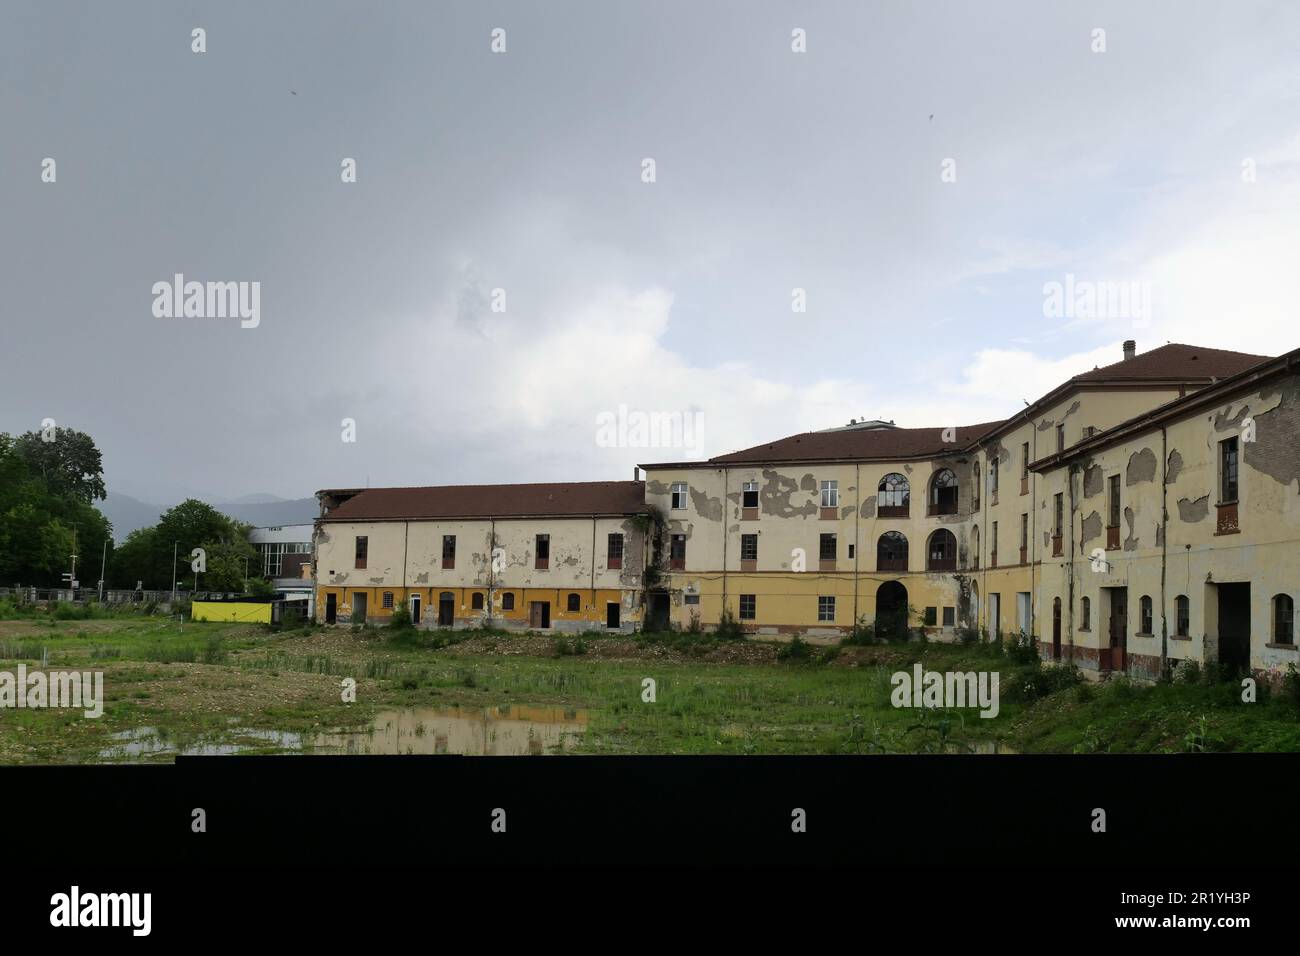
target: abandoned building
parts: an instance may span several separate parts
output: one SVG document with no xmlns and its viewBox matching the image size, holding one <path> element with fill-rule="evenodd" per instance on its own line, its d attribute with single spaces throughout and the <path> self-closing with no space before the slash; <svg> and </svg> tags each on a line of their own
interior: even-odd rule
<svg viewBox="0 0 1300 956">
<path fill-rule="evenodd" d="M 1156 675 L 1167 660 L 1226 661 L 1277 674 L 1297 660 L 1292 609 L 1300 590 L 1300 398 L 1296 368 L 1300 350 L 1275 358 L 1170 343 L 1140 355 L 1130 340 L 1120 362 L 1075 376 L 1005 421 L 950 428 L 902 428 L 878 420 L 807 433 L 703 461 L 645 464 L 647 501 L 664 517 L 663 578 L 648 594 L 648 620 L 718 622 L 725 611 L 752 633 L 844 634 L 859 621 L 884 629 L 922 626 L 934 639 L 954 639 L 962 629 L 1038 637 L 1044 658 L 1073 661 L 1084 668 Z"/>
<path fill-rule="evenodd" d="M 1006 420 L 967 426 L 902 428 L 885 421 L 859 421 L 704 460 L 643 464 L 644 481 L 321 491 L 315 545 L 318 620 L 344 623 L 387 614 L 404 599 L 421 626 L 492 625 L 563 630 L 714 627 L 727 615 L 752 634 L 842 635 L 861 622 L 882 631 L 922 627 L 933 639 L 954 640 L 963 630 L 1036 636 L 1044 658 L 1148 677 L 1181 660 L 1236 664 L 1277 675 L 1297 661 L 1293 608 L 1300 591 L 1300 350 L 1275 358 L 1173 343 L 1139 354 L 1130 340 L 1120 361 L 1073 377 Z"/>
<path fill-rule="evenodd" d="M 632 631 L 639 625 L 647 523 L 644 484 L 638 481 L 323 490 L 317 494 L 322 510 L 315 529 L 316 616 L 322 623 L 357 623 L 390 617 L 399 602 L 405 602 L 414 621 L 423 626 L 461 627 L 482 624 L 503 628 Z"/>
</svg>

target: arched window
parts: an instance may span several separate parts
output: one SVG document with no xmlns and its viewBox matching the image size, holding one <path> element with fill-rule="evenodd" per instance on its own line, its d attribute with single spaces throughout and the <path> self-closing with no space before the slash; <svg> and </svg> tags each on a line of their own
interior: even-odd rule
<svg viewBox="0 0 1300 956">
<path fill-rule="evenodd" d="M 480 592 L 474 592 L 471 597 L 471 608 L 474 610 L 482 610 L 484 606 L 484 595 Z"/>
<path fill-rule="evenodd" d="M 972 464 L 971 475 L 972 501 L 972 511 L 978 511 L 980 507 L 980 493 L 981 475 L 980 464 L 977 458 Z"/>
<path fill-rule="evenodd" d="M 1091 616 L 1091 602 L 1089 597 L 1081 597 L 1081 625 L 1080 629 L 1085 631 L 1090 630 Z"/>
<path fill-rule="evenodd" d="M 1152 616 L 1152 599 L 1148 596 L 1143 595 L 1140 599 L 1140 608 L 1139 633 L 1149 635 L 1153 633 L 1152 629 L 1153 625 Z"/>
<path fill-rule="evenodd" d="M 956 540 L 953 534 L 946 529 L 938 529 L 930 537 L 927 552 L 927 570 L 934 571 L 951 571 L 956 570 Z"/>
<path fill-rule="evenodd" d="M 513 592 L 504 592 L 502 600 L 502 609 L 508 611 L 513 610 L 515 606 L 515 597 Z"/>
<path fill-rule="evenodd" d="M 883 477 L 878 485 L 877 506 L 877 516 L 882 517 L 908 517 L 910 510 L 910 483 L 903 474 L 891 473 Z"/>
<path fill-rule="evenodd" d="M 906 538 L 902 533 L 895 531 L 884 532 L 878 540 L 877 555 L 877 571 L 906 571 L 908 567 L 908 543 Z"/>
<path fill-rule="evenodd" d="M 1187 596 L 1183 595 L 1176 596 L 1176 629 L 1175 633 L 1179 636 L 1188 636 L 1190 629 L 1190 615 L 1189 600 Z"/>
<path fill-rule="evenodd" d="M 950 469 L 945 468 L 936 472 L 931 480 L 930 487 L 929 507 L 928 514 L 933 515 L 958 514 L 958 484 L 956 476 Z"/>
<path fill-rule="evenodd" d="M 569 593 L 567 600 L 567 608 L 568 612 L 576 612 L 580 611 L 580 596 L 576 593 Z"/>
<path fill-rule="evenodd" d="M 1274 610 L 1274 643 L 1290 645 L 1294 643 L 1294 635 L 1293 618 L 1294 608 L 1293 599 L 1287 594 L 1278 594 L 1273 598 Z"/>
<path fill-rule="evenodd" d="M 981 557 L 980 546 L 980 535 L 978 526 L 972 527 L 971 544 L 971 565 L 973 570 L 979 570 Z"/>
</svg>

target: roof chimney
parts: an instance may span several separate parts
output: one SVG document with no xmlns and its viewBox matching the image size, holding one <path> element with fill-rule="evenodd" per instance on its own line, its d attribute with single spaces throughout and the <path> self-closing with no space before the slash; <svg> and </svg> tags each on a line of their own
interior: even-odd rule
<svg viewBox="0 0 1300 956">
<path fill-rule="evenodd" d="M 1132 360 L 1135 356 L 1136 344 L 1135 340 L 1126 340 L 1123 344 L 1123 352 L 1124 360 L 1127 361 Z"/>
</svg>

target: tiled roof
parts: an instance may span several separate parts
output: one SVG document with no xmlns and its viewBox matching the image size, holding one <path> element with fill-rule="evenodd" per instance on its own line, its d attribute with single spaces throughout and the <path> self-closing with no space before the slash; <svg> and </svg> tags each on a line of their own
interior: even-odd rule
<svg viewBox="0 0 1300 956">
<path fill-rule="evenodd" d="M 499 518 L 521 516 L 573 516 L 638 514 L 646 511 L 644 481 L 604 481 L 592 482 L 443 486 L 362 489 L 330 511 L 322 520 L 335 521 L 395 520 L 429 518 Z"/>
<path fill-rule="evenodd" d="M 799 434 L 733 453 L 712 458 L 709 463 L 723 464 L 757 462 L 868 459 L 923 458 L 941 454 L 958 452 L 1003 422 L 998 421 L 976 425 L 956 427 L 950 443 L 943 441 L 944 427 L 910 428 L 886 427 L 850 428 Z"/>
<path fill-rule="evenodd" d="M 1175 343 L 1171 343 L 1136 355 L 1132 358 L 1074 376 L 1068 381 L 1081 383 L 1104 381 L 1139 380 L 1167 380 L 1194 381 L 1199 379 L 1222 378 L 1237 374 L 1266 360 L 1270 357 Z"/>
</svg>

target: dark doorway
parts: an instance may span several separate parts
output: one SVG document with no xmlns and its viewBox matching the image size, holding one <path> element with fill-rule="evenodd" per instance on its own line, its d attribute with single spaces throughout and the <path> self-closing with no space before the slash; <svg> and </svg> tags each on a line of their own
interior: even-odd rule
<svg viewBox="0 0 1300 956">
<path fill-rule="evenodd" d="M 325 620 L 325 624 L 335 624 L 337 620 L 337 595 L 333 592 L 326 595 Z"/>
<path fill-rule="evenodd" d="M 537 629 L 549 629 L 550 625 L 550 602 L 531 602 L 530 609 L 530 627 Z"/>
<path fill-rule="evenodd" d="M 1108 621 L 1108 638 L 1107 659 L 1101 662 L 1101 669 L 1126 670 L 1127 630 L 1127 588 L 1106 588 L 1110 596 L 1110 613 Z"/>
<path fill-rule="evenodd" d="M 1053 612 L 1052 655 L 1053 660 L 1058 661 L 1061 659 L 1061 638 L 1062 616 L 1062 606 L 1061 599 L 1058 597 L 1054 599 Z"/>
<path fill-rule="evenodd" d="M 421 612 L 421 595 L 417 593 L 410 595 L 410 614 L 413 624 L 418 626 L 420 622 Z"/>
<path fill-rule="evenodd" d="M 440 592 L 438 608 L 438 627 L 451 627 L 454 625 L 455 595 L 451 592 Z"/>
<path fill-rule="evenodd" d="M 670 602 L 669 595 L 665 592 L 654 592 L 649 595 L 650 604 L 648 618 L 646 622 L 646 629 L 650 632 L 660 632 L 668 630 L 670 617 Z"/>
<path fill-rule="evenodd" d="M 908 634 L 908 597 L 906 587 L 899 581 L 888 581 L 881 584 L 877 591 L 876 600 L 876 616 L 875 625 L 877 634 L 887 639 L 904 639 Z"/>
<path fill-rule="evenodd" d="M 607 620 L 606 625 L 608 629 L 618 629 L 620 626 L 620 604 L 617 602 L 607 602 Z"/>
<path fill-rule="evenodd" d="M 1219 661 L 1223 667 L 1233 672 L 1248 669 L 1250 664 L 1250 640 L 1251 626 L 1250 603 L 1250 585 L 1246 583 L 1217 584 L 1218 605 Z"/>
<path fill-rule="evenodd" d="M 367 593 L 353 593 L 352 623 L 357 624 L 365 624 L 367 613 L 368 597 Z"/>
</svg>

